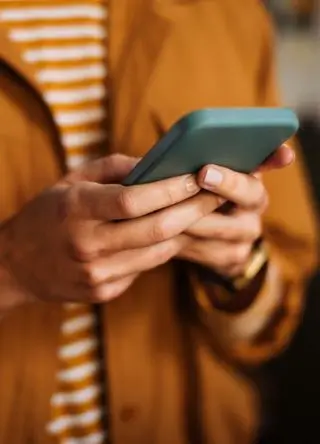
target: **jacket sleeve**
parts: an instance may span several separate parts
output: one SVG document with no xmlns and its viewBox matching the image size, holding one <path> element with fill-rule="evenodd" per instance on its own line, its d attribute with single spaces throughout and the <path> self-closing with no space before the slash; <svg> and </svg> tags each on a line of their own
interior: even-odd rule
<svg viewBox="0 0 320 444">
<path fill-rule="evenodd" d="M 264 181 L 270 197 L 270 205 L 264 217 L 264 236 L 269 253 L 270 260 L 267 274 L 263 284 L 249 308 L 239 313 L 229 314 L 215 308 L 208 297 L 208 287 L 196 276 L 192 276 L 194 291 L 201 319 L 209 332 L 229 358 L 243 364 L 257 364 L 281 352 L 289 342 L 302 316 L 306 283 L 317 262 L 317 228 L 311 192 L 298 146 L 295 147 L 297 158 L 293 165 L 285 169 L 265 174 Z M 262 29 L 260 69 L 257 82 L 257 106 L 275 106 L 278 102 L 278 98 L 275 78 L 271 26 L 265 12 L 261 11 L 260 18 L 263 24 Z M 220 292 L 218 286 L 209 290 Z"/>
</svg>

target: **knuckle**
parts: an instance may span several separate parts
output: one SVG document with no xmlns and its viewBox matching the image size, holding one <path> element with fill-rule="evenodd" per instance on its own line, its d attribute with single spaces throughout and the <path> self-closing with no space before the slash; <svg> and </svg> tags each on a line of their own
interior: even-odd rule
<svg viewBox="0 0 320 444">
<path fill-rule="evenodd" d="M 239 242 L 240 241 L 244 238 L 242 231 L 237 227 L 231 227 L 226 231 L 222 232 L 222 230 L 221 229 L 222 235 L 221 233 L 221 238 L 222 240 Z"/>
<path fill-rule="evenodd" d="M 219 257 L 219 260 L 218 260 L 216 265 L 218 269 L 224 269 L 224 270 L 228 269 L 232 266 L 234 265 L 234 258 L 228 254 L 224 254 Z"/>
<path fill-rule="evenodd" d="M 253 223 L 252 230 L 252 239 L 255 240 L 261 237 L 262 233 L 262 222 L 260 218 L 261 217 L 256 217 Z"/>
<path fill-rule="evenodd" d="M 228 255 L 230 254 L 225 254 L 220 256 L 218 262 L 217 260 L 217 265 L 218 265 L 220 269 L 228 269 L 232 264 L 233 266 L 234 258 L 235 257 Z"/>
<path fill-rule="evenodd" d="M 216 195 L 215 197 L 216 201 L 215 199 L 215 205 L 216 203 L 215 207 L 218 208 L 222 206 L 226 203 L 226 199 L 218 195 Z"/>
<path fill-rule="evenodd" d="M 227 240 L 225 239 L 231 238 L 231 239 L 235 237 L 234 229 L 230 228 L 227 231 L 226 228 L 223 226 L 216 226 L 213 231 L 213 235 L 212 237 L 216 239 Z"/>
<path fill-rule="evenodd" d="M 123 293 L 124 289 L 119 285 L 106 284 L 99 286 L 92 289 L 88 296 L 89 303 L 90 302 L 96 304 L 103 303 L 119 296 Z"/>
<path fill-rule="evenodd" d="M 82 184 L 74 184 L 68 188 L 65 194 L 63 203 L 65 215 L 67 216 L 71 216 L 77 213 L 78 210 L 80 205 L 80 196 L 82 188 Z"/>
<path fill-rule="evenodd" d="M 134 193 L 131 188 L 122 187 L 118 195 L 117 200 L 117 205 L 119 209 L 121 215 L 126 218 L 133 218 L 136 216 L 137 212 L 137 208 L 136 201 Z"/>
<path fill-rule="evenodd" d="M 257 185 L 257 190 L 256 207 L 260 208 L 262 212 L 263 211 L 266 209 L 266 208 L 268 204 L 268 195 L 264 185 L 261 181 L 258 180 L 256 181 Z"/>
<path fill-rule="evenodd" d="M 174 235 L 173 231 L 167 221 L 167 219 L 162 217 L 163 218 L 158 218 L 152 226 L 151 232 L 150 234 L 151 242 L 158 243 L 160 243 L 168 239 Z"/>
<path fill-rule="evenodd" d="M 120 296 L 125 292 L 125 288 L 122 287 L 124 286 L 116 286 L 114 287 L 109 287 L 107 291 L 103 294 L 103 301 L 114 299 Z"/>
<path fill-rule="evenodd" d="M 168 185 L 165 190 L 165 199 L 167 206 L 171 206 L 175 204 L 177 201 L 175 188 L 171 185 Z"/>
<path fill-rule="evenodd" d="M 239 265 L 235 264 L 237 265 L 233 265 L 225 270 L 225 274 L 232 278 L 233 277 L 237 277 L 242 274 L 245 268 L 243 264 Z"/>
<path fill-rule="evenodd" d="M 246 245 L 240 245 L 236 246 L 233 252 L 232 256 L 232 263 L 235 264 L 242 264 L 246 263 L 249 257 L 251 249 L 250 246 L 245 244 Z"/>
<path fill-rule="evenodd" d="M 85 264 L 82 268 L 82 277 L 85 284 L 92 288 L 96 287 L 99 283 L 99 276 L 95 267 L 95 266 L 90 263 L 89 264 Z"/>
<path fill-rule="evenodd" d="M 110 173 L 110 171 L 115 171 L 120 167 L 118 166 L 120 162 L 126 159 L 126 155 L 125 157 L 124 155 L 119 153 L 115 153 L 107 156 L 103 158 L 103 167 L 106 174 Z"/>
<path fill-rule="evenodd" d="M 173 257 L 176 253 L 176 247 L 174 243 L 172 242 L 165 242 L 158 251 L 155 257 L 155 261 L 157 265 L 160 265 L 165 263 Z"/>
<path fill-rule="evenodd" d="M 251 212 L 246 214 L 240 215 L 238 220 L 239 226 L 239 240 L 250 241 L 254 241 L 261 237 L 262 231 L 262 223 L 260 215 L 255 212 Z"/>
<path fill-rule="evenodd" d="M 231 195 L 235 194 L 239 188 L 242 177 L 239 173 L 236 173 L 232 171 L 228 171 L 228 176 L 226 179 L 226 186 L 228 187 L 228 191 L 230 194 Z"/>
<path fill-rule="evenodd" d="M 81 262 L 86 262 L 88 258 L 90 255 L 88 251 L 86 249 L 82 244 L 77 242 L 77 240 L 71 240 L 70 245 L 71 254 L 73 258 Z"/>
<path fill-rule="evenodd" d="M 198 247 L 199 243 L 192 240 L 188 240 L 188 242 L 185 246 L 183 250 L 184 255 L 189 259 L 193 260 L 198 257 L 199 257 L 199 249 Z M 202 255 L 201 257 L 203 257 Z"/>
<path fill-rule="evenodd" d="M 70 186 L 67 190 L 65 194 L 65 198 L 64 202 L 65 210 L 66 215 L 72 220 L 77 221 L 86 219 L 91 217 L 91 200 L 88 200 L 88 192 L 92 192 L 93 187 L 100 186 L 90 182 L 79 182 Z"/>
<path fill-rule="evenodd" d="M 79 233 L 80 234 L 73 233 L 70 237 L 69 243 L 71 255 L 75 260 L 82 262 L 87 262 L 91 260 L 96 256 L 96 252 L 93 245 L 89 242 L 84 242 L 81 238 L 81 234 Z"/>
</svg>

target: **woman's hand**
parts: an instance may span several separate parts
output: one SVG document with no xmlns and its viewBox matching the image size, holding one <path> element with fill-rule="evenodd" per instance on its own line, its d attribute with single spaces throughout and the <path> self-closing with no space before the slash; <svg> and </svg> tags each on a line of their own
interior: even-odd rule
<svg viewBox="0 0 320 444">
<path fill-rule="evenodd" d="M 177 256 L 205 264 L 230 275 L 241 267 L 254 238 L 259 235 L 259 216 L 267 201 L 265 189 L 259 179 L 219 168 L 207 167 L 200 173 L 198 183 L 193 176 L 181 177 L 148 185 L 128 187 L 117 185 L 132 169 L 138 160 L 122 156 L 112 156 L 87 165 L 82 171 L 72 174 L 28 204 L 18 215 L 0 227 L 0 285 L 1 293 L 0 308 L 13 304 L 14 299 L 21 301 L 21 293 L 31 298 L 60 301 L 102 302 L 118 296 L 128 288 L 139 273 L 154 268 Z M 230 215 L 212 214 L 226 199 L 235 202 L 239 207 Z M 288 153 L 280 150 L 278 155 L 269 162 L 271 167 L 281 167 L 288 163 Z M 201 187 L 212 192 L 199 192 Z"/>
<path fill-rule="evenodd" d="M 209 214 L 219 205 L 219 199 L 209 194 L 202 194 L 194 176 L 184 176 L 148 185 L 125 187 L 117 184 L 126 176 L 136 163 L 135 159 L 122 156 L 112 156 L 87 165 L 82 171 L 72 174 L 28 204 L 22 211 L 0 228 L 0 265 L 6 278 L 5 289 L 20 286 L 28 294 L 44 300 L 61 301 L 102 302 L 118 296 L 123 293 L 139 273 L 154 268 L 176 256 L 184 240 L 178 236 L 200 219 Z M 2 302 L 6 306 L 5 295 L 2 291 Z"/>
<path fill-rule="evenodd" d="M 180 258 L 201 264 L 226 277 L 235 277 L 241 274 L 245 269 L 255 241 L 263 235 L 261 217 L 267 206 L 268 196 L 262 182 L 260 172 L 250 175 L 241 174 L 227 169 L 213 166 L 207 166 L 200 173 L 198 180 L 199 185 L 204 189 L 216 195 L 221 199 L 221 203 L 229 201 L 236 205 L 226 214 L 215 212 L 203 218 L 186 231 L 187 238 L 185 246 L 179 254 Z M 294 161 L 294 152 L 286 146 L 282 146 L 258 171 L 265 171 L 285 167 Z"/>
</svg>

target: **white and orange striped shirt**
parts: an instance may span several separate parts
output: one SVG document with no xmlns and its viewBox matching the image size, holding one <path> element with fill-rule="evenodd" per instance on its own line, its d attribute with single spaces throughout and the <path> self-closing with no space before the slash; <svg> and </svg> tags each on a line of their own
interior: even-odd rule
<svg viewBox="0 0 320 444">
<path fill-rule="evenodd" d="M 107 0 L 84 0 L 80 1 L 64 0 L 0 0 L 0 22 L 7 27 L 9 37 L 20 49 L 21 57 L 32 66 L 44 99 L 48 104 L 61 134 L 62 143 L 66 151 L 69 169 L 78 167 L 85 162 L 106 152 L 107 144 L 107 17 Z M 96 327 L 97 320 L 93 307 L 86 305 L 67 304 L 64 308 L 64 316 L 61 328 L 61 344 L 58 351 L 59 371 L 57 378 L 57 392 L 51 397 L 52 420 L 48 427 L 48 432 L 55 436 L 60 444 L 98 444 L 106 442 L 107 438 L 103 417 L 105 413 L 102 400 L 101 365 L 98 351 L 99 345 Z"/>
</svg>

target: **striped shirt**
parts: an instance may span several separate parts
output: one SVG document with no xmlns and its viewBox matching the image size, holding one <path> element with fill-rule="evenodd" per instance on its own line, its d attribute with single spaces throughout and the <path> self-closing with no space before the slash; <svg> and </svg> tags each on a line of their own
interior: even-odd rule
<svg viewBox="0 0 320 444">
<path fill-rule="evenodd" d="M 19 47 L 23 60 L 32 66 L 44 98 L 51 110 L 55 121 L 59 129 L 67 160 L 70 169 L 78 167 L 85 162 L 106 152 L 107 146 L 107 9 L 106 0 L 84 0 L 80 1 L 46 0 L 38 1 L 20 0 L 0 0 L 0 23 L 7 27 L 9 38 Z M 102 393 L 101 382 L 101 364 L 99 360 L 95 313 L 91 306 L 78 304 L 65 304 L 63 311 L 63 319 L 61 327 L 61 343 L 58 351 L 59 369 L 57 376 L 57 390 L 51 398 L 52 418 L 47 431 L 55 436 L 60 444 L 99 444 L 106 441 L 107 437 L 103 425 Z"/>
<path fill-rule="evenodd" d="M 10 39 L 20 46 L 23 59 L 33 66 L 37 79 L 46 101 L 52 110 L 55 120 L 61 131 L 63 144 L 68 154 L 68 162 L 71 168 L 77 167 L 90 157 L 95 157 L 106 143 L 107 93 L 106 41 L 107 35 L 106 29 L 107 9 L 104 0 L 68 1 L 56 0 L 52 1 L 0 0 L 0 20 L 7 26 Z"/>
</svg>

